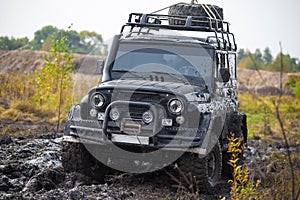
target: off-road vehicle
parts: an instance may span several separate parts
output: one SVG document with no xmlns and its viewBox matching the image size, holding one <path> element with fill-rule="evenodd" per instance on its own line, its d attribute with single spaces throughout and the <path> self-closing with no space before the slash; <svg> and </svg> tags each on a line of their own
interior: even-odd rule
<svg viewBox="0 0 300 200">
<path fill-rule="evenodd" d="M 121 28 L 121 33 L 115 36 L 103 70 L 102 83 L 92 88 L 79 104 L 72 107 L 66 124 L 62 160 L 64 168 L 68 171 L 77 171 L 94 176 L 103 176 L 109 168 L 135 173 L 152 171 L 176 163 L 181 170 L 194 176 L 198 186 L 203 189 L 213 189 L 222 177 L 222 173 L 226 175 L 230 169 L 227 163 L 230 156 L 227 152 L 228 146 L 228 138 L 232 132 L 246 142 L 247 138 L 246 115 L 238 113 L 236 61 L 236 51 L 237 47 L 234 36 L 230 31 L 228 22 L 223 21 L 222 9 L 209 5 L 197 5 L 197 9 L 203 10 L 195 14 L 191 9 L 193 5 L 177 5 L 170 8 L 169 15 L 131 13 L 127 23 Z M 186 9 L 187 13 L 182 13 L 182 6 Z"/>
</svg>

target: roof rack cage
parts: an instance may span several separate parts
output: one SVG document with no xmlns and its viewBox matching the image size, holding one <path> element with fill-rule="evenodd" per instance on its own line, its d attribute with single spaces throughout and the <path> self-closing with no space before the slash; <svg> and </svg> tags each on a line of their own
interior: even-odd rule
<svg viewBox="0 0 300 200">
<path fill-rule="evenodd" d="M 213 32 L 217 41 L 218 45 L 218 49 L 223 50 L 236 50 L 237 46 L 235 42 L 234 34 L 230 32 L 229 27 L 229 22 L 224 21 L 219 19 L 201 16 L 196 16 L 174 15 L 150 14 L 135 13 L 131 13 L 129 16 L 128 22 L 121 28 L 121 34 L 126 26 L 130 26 L 131 30 L 135 27 L 163 28 L 173 30 L 191 31 L 208 32 Z"/>
</svg>

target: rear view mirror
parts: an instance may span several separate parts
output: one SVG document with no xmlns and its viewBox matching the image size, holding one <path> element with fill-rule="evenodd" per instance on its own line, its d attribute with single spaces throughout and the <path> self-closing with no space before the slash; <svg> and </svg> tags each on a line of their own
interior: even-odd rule
<svg viewBox="0 0 300 200">
<path fill-rule="evenodd" d="M 94 73 L 99 74 L 101 75 L 103 72 L 104 62 L 105 64 L 104 60 L 97 60 L 97 65 L 96 72 Z"/>
</svg>

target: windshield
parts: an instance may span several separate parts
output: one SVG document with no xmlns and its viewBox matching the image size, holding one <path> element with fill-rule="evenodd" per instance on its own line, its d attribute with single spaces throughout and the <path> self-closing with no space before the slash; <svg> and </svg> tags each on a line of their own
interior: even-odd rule
<svg viewBox="0 0 300 200">
<path fill-rule="evenodd" d="M 112 79 L 140 79 L 154 81 L 177 82 L 181 82 L 186 84 L 199 85 L 206 85 L 210 88 L 212 73 L 212 67 L 213 63 L 211 50 L 208 50 L 200 47 L 200 45 L 196 46 L 188 45 L 184 46 L 180 45 L 168 44 L 163 45 L 161 44 L 151 44 L 127 43 L 120 46 L 117 55 L 112 67 L 111 73 Z"/>
</svg>

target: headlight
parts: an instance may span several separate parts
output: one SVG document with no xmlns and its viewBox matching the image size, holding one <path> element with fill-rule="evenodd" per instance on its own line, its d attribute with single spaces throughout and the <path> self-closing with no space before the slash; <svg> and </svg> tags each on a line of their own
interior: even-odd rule
<svg viewBox="0 0 300 200">
<path fill-rule="evenodd" d="M 145 123 L 148 124 L 152 122 L 154 117 L 153 118 L 153 113 L 151 111 L 147 111 L 143 113 L 142 118 Z"/>
<path fill-rule="evenodd" d="M 117 108 L 112 108 L 109 114 L 110 118 L 115 121 L 115 120 L 119 119 L 120 115 L 120 114 Z"/>
<path fill-rule="evenodd" d="M 105 99 L 103 95 L 98 93 L 95 93 L 91 98 L 91 106 L 94 108 L 100 108 L 104 105 L 105 101 Z"/>
<path fill-rule="evenodd" d="M 176 99 L 171 99 L 168 104 L 169 111 L 174 114 L 180 114 L 182 112 L 184 108 L 183 104 L 180 100 Z"/>
</svg>

